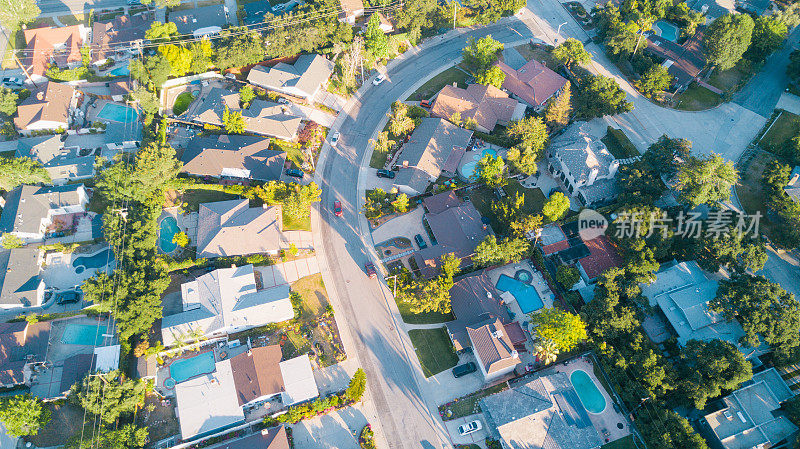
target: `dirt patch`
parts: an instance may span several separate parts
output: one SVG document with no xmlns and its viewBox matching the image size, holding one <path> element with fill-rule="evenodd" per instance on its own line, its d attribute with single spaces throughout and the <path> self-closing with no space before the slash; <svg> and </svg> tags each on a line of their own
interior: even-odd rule
<svg viewBox="0 0 800 449">
<path fill-rule="evenodd" d="M 29 437 L 27 440 L 39 447 L 46 447 L 64 445 L 74 436 L 79 436 L 84 422 L 89 423 L 94 422 L 90 414 L 85 416 L 82 408 L 64 400 L 52 403 L 46 403 L 45 405 L 51 412 L 51 421 L 39 431 L 37 435 Z"/>
<path fill-rule="evenodd" d="M 149 428 L 149 441 L 156 442 L 179 433 L 179 424 L 175 412 L 174 400 L 167 399 L 163 403 L 161 398 L 156 395 L 148 395 L 145 401 L 144 407 L 139 416 L 140 425 Z"/>
</svg>

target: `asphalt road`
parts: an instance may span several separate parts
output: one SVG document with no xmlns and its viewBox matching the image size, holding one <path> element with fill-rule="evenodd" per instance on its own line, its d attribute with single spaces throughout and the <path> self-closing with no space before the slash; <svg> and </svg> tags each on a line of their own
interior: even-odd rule
<svg viewBox="0 0 800 449">
<path fill-rule="evenodd" d="M 340 127 L 341 137 L 336 148 L 332 148 L 327 158 L 320 181 L 323 191 L 321 207 L 323 250 L 334 284 L 329 290 L 334 290 L 341 307 L 338 311 L 350 325 L 343 332 L 350 332 L 355 347 L 347 349 L 354 350 L 367 374 L 370 393 L 384 437 L 391 448 L 451 448 L 446 429 L 434 417 L 437 404 L 428 403 L 420 393 L 417 375 L 421 376 L 416 358 L 409 346 L 405 334 L 397 328 L 395 306 L 383 283 L 365 277 L 363 265 L 370 258 L 367 247 L 372 244 L 368 231 L 364 231 L 359 213 L 362 201 L 357 187 L 362 161 L 369 146 L 369 140 L 382 122 L 392 103 L 421 80 L 450 64 L 459 57 L 468 37 L 480 37 L 490 34 L 500 42 L 511 42 L 532 37 L 531 31 L 520 20 L 512 19 L 506 22 L 444 39 L 407 58 L 389 70 L 387 79 L 381 86 L 370 86 L 341 114 L 346 114 Z M 331 211 L 333 200 L 342 201 L 343 217 L 334 217 Z"/>
<path fill-rule="evenodd" d="M 112 9 L 127 6 L 126 0 L 38 0 L 37 4 L 41 10 L 44 16 L 60 13 L 82 13 L 91 9 L 99 10 L 104 9 Z"/>
</svg>

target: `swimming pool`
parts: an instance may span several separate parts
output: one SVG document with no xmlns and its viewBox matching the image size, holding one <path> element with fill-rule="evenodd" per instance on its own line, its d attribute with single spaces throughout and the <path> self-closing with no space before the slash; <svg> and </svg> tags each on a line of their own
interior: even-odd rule
<svg viewBox="0 0 800 449">
<path fill-rule="evenodd" d="M 102 108 L 97 115 L 97 118 L 119 122 L 124 123 L 130 123 L 138 120 L 138 113 L 132 108 L 114 103 L 107 103 Z"/>
<path fill-rule="evenodd" d="M 112 251 L 109 247 L 91 256 L 81 256 L 74 259 L 72 264 L 76 269 L 76 273 L 80 274 L 87 268 L 93 268 L 95 269 L 107 266 L 109 264 L 114 261 L 114 256 Z"/>
<path fill-rule="evenodd" d="M 526 283 L 503 274 L 499 278 L 496 287 L 499 290 L 511 293 L 514 297 L 523 313 L 529 313 L 541 309 L 544 305 L 538 293 L 534 287 Z"/>
<path fill-rule="evenodd" d="M 174 236 L 181 231 L 180 230 L 174 217 L 168 216 L 160 222 L 159 239 L 159 248 L 165 253 L 169 253 L 173 251 L 177 248 L 177 244 L 173 242 Z"/>
<path fill-rule="evenodd" d="M 107 333 L 108 329 L 107 325 L 67 324 L 61 338 L 61 342 L 65 344 L 91 346 L 96 346 L 102 343 L 104 338 L 103 335 Z"/>
<path fill-rule="evenodd" d="M 130 73 L 128 65 L 126 65 L 114 69 L 108 72 L 108 75 L 113 76 L 128 76 Z"/>
<path fill-rule="evenodd" d="M 578 395 L 583 406 L 589 413 L 598 414 L 604 411 L 606 406 L 606 401 L 596 384 L 586 372 L 582 370 L 574 370 L 570 376 L 570 380 Z"/>
<path fill-rule="evenodd" d="M 481 153 L 475 152 L 471 152 L 466 154 L 472 155 L 472 159 L 470 159 L 459 168 L 459 171 L 462 177 L 466 180 L 471 180 L 475 172 L 478 163 L 484 156 L 489 155 L 496 158 L 497 153 L 494 149 L 486 148 Z"/>
<path fill-rule="evenodd" d="M 192 357 L 175 361 L 169 365 L 170 375 L 173 380 L 177 383 L 183 382 L 197 376 L 205 374 L 209 374 L 215 371 L 215 363 L 213 351 L 209 351 Z"/>
<path fill-rule="evenodd" d="M 657 20 L 653 25 L 654 31 L 656 31 L 656 34 L 663 38 L 673 42 L 677 41 L 679 34 L 679 28 L 675 25 L 666 21 L 662 20 Z"/>
</svg>

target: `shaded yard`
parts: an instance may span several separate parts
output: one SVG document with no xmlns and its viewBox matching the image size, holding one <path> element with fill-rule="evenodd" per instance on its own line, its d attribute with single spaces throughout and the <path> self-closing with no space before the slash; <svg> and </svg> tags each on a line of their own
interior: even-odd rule
<svg viewBox="0 0 800 449">
<path fill-rule="evenodd" d="M 84 422 L 84 412 L 82 408 L 65 401 L 58 404 L 53 402 L 45 403 L 45 407 L 51 411 L 51 421 L 45 426 L 39 430 L 38 434 L 26 439 L 38 447 L 47 447 L 63 445 L 67 443 L 73 436 L 80 434 L 81 428 Z M 88 423 L 93 421 L 89 416 Z"/>
<path fill-rule="evenodd" d="M 410 324 L 431 324 L 444 323 L 455 319 L 454 315 L 451 313 L 444 314 L 436 312 L 429 312 L 416 314 L 411 311 L 411 306 L 404 302 L 396 299 L 396 303 L 404 322 Z"/>
<path fill-rule="evenodd" d="M 781 148 L 800 132 L 800 116 L 786 111 L 783 111 L 778 118 L 759 142 L 760 147 L 768 151 L 775 153 L 779 152 Z"/>
<path fill-rule="evenodd" d="M 505 390 L 509 387 L 506 381 L 499 384 L 480 390 L 445 404 L 439 406 L 439 412 L 444 422 L 447 421 L 471 415 L 480 412 L 478 401 L 485 397 Z"/>
<path fill-rule="evenodd" d="M 775 225 L 769 220 L 765 203 L 767 199 L 767 193 L 762 183 L 763 173 L 765 169 L 772 161 L 776 160 L 775 156 L 767 151 L 757 150 L 755 155 L 745 167 L 741 167 L 740 172 L 741 179 L 739 184 L 735 187 L 737 195 L 744 209 L 747 214 L 761 213 L 760 227 L 766 235 L 771 236 Z"/>
<path fill-rule="evenodd" d="M 620 159 L 624 159 L 632 157 L 639 156 L 639 152 L 622 130 L 608 126 L 606 136 L 601 139 L 615 158 Z"/>
<path fill-rule="evenodd" d="M 445 86 L 457 83 L 459 87 L 465 88 L 470 75 L 458 67 L 455 66 L 443 71 L 429 80 L 408 97 L 408 101 L 419 101 L 430 98 L 441 90 Z"/>
<path fill-rule="evenodd" d="M 297 144 L 279 139 L 272 139 L 271 144 L 271 149 L 286 152 L 287 156 L 287 160 L 291 161 L 292 165 L 292 168 L 300 168 L 305 160 L 303 151 Z"/>
<path fill-rule="evenodd" d="M 601 449 L 638 449 L 634 442 L 633 435 L 629 435 L 622 438 L 611 442 L 606 444 L 601 447 Z"/>
<path fill-rule="evenodd" d="M 318 273 L 301 278 L 291 285 L 291 290 L 300 294 L 303 298 L 303 309 L 310 315 L 315 315 L 322 314 L 327 308 L 329 304 L 326 289 L 321 274 Z"/>
<path fill-rule="evenodd" d="M 721 96 L 696 83 L 692 83 L 687 90 L 682 93 L 675 96 L 677 101 L 676 108 L 681 110 L 696 111 L 708 109 L 719 105 L 722 101 Z"/>
<path fill-rule="evenodd" d="M 528 61 L 534 59 L 545 64 L 549 68 L 554 71 L 556 71 L 560 68 L 560 64 L 553 57 L 551 53 L 541 49 L 535 48 L 530 44 L 525 43 L 514 48 L 520 53 L 520 55 Z"/>
<path fill-rule="evenodd" d="M 230 200 L 239 198 L 238 195 L 231 194 L 220 191 L 203 189 L 188 189 L 181 193 L 181 200 L 184 205 L 184 209 L 188 211 L 198 211 L 200 204 L 205 203 Z"/>
<path fill-rule="evenodd" d="M 63 23 L 66 26 L 71 26 L 80 24 L 84 24 L 85 20 L 85 17 L 82 13 L 77 15 L 66 15 L 58 17 L 59 21 Z"/>
<path fill-rule="evenodd" d="M 708 82 L 711 85 L 723 91 L 738 91 L 744 86 L 749 79 L 752 73 L 750 61 L 743 57 L 733 68 L 724 71 L 716 70 L 710 75 Z"/>
<path fill-rule="evenodd" d="M 167 405 L 162 405 L 160 398 L 154 394 L 149 394 L 145 400 L 145 405 L 143 409 L 136 414 L 140 425 L 149 428 L 149 440 L 153 442 L 178 434 L 180 429 L 174 406 L 175 399 L 170 399 Z"/>
<path fill-rule="evenodd" d="M 455 352 L 445 327 L 435 329 L 416 329 L 409 331 L 409 335 L 423 370 L 425 376 L 430 377 L 455 366 L 458 361 L 458 357 Z"/>
<path fill-rule="evenodd" d="M 483 217 L 488 218 L 491 226 L 494 231 L 499 234 L 504 234 L 506 231 L 506 225 L 500 222 L 497 216 L 492 209 L 492 204 L 498 200 L 495 190 L 482 186 L 470 192 L 470 200 L 478 211 Z M 532 189 L 525 188 L 517 180 L 510 180 L 508 184 L 503 188 L 507 195 L 513 198 L 518 193 L 524 196 L 524 202 L 522 212 L 526 214 L 541 214 L 542 209 L 546 199 L 542 191 L 538 188 Z"/>
</svg>

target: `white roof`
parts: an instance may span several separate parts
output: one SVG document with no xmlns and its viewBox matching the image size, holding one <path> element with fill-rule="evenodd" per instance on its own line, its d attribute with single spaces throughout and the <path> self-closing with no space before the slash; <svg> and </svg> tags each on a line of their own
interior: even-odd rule
<svg viewBox="0 0 800 449">
<path fill-rule="evenodd" d="M 305 401 L 319 396 L 319 392 L 314 378 L 310 360 L 308 355 L 303 355 L 289 360 L 284 361 L 279 364 L 284 384 L 283 400 L 284 404 L 289 405 Z"/>
<path fill-rule="evenodd" d="M 120 349 L 120 345 L 112 345 L 108 346 L 98 347 L 94 349 L 95 359 L 95 370 L 101 372 L 109 372 L 119 368 Z"/>
<path fill-rule="evenodd" d="M 229 359 L 215 363 L 216 369 L 213 373 L 199 376 L 176 385 L 177 410 L 180 426 L 182 439 L 187 439 L 231 425 L 244 422 L 244 414 L 238 403 L 235 384 Z"/>
</svg>

